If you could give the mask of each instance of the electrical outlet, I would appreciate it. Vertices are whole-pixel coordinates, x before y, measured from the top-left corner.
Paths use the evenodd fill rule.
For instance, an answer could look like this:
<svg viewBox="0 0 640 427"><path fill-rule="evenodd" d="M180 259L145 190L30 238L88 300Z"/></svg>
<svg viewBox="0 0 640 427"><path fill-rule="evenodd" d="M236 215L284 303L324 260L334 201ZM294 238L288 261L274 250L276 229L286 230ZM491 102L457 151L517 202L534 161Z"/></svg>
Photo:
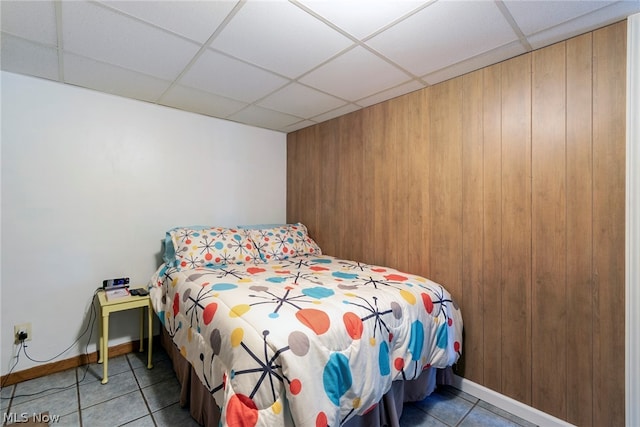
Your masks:
<svg viewBox="0 0 640 427"><path fill-rule="evenodd" d="M27 338L23 341L31 341L32 339L32 330L31 323L22 323L24 324L19 324L14 326L14 331L15 343L18 344L22 341L19 338L21 332L23 332L27 334Z"/></svg>

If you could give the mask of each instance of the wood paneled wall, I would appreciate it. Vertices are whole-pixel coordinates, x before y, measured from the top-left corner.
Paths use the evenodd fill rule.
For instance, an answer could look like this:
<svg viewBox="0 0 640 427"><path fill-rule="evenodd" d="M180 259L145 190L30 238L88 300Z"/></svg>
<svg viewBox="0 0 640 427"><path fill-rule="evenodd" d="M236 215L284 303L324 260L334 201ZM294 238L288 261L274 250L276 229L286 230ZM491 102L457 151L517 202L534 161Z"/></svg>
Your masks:
<svg viewBox="0 0 640 427"><path fill-rule="evenodd" d="M464 361L456 368L463 377L579 426L624 425L624 383L625 110L626 22L622 22L288 135L287 221L303 221L326 254L390 266L426 276L447 286L461 306L465 324Z"/></svg>

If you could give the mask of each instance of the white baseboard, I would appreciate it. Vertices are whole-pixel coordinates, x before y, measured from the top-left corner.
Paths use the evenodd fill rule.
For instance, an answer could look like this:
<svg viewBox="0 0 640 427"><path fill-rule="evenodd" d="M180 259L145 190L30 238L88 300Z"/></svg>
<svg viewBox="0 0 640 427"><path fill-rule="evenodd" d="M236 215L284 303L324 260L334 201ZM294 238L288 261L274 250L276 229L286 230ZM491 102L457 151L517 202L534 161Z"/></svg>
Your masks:
<svg viewBox="0 0 640 427"><path fill-rule="evenodd" d="M555 417L489 389L483 386L458 376L454 374L454 381L452 385L460 390L510 413L539 426L550 427L567 427L573 425Z"/></svg>

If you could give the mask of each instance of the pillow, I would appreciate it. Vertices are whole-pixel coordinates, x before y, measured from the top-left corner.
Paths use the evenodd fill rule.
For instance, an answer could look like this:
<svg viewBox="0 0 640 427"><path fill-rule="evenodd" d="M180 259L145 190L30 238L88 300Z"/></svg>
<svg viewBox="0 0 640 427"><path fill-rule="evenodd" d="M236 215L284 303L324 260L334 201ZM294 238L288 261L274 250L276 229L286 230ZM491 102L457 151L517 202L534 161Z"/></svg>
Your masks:
<svg viewBox="0 0 640 427"><path fill-rule="evenodd" d="M193 268L207 266L217 266L229 264L239 264L247 262L262 262L261 256L246 230L240 230L221 227L211 227L199 229L195 228L182 227L173 229L169 231L174 250L175 260L173 265L185 268Z"/></svg>
<svg viewBox="0 0 640 427"><path fill-rule="evenodd" d="M236 226L241 229L250 229L257 230L255 229L273 228L286 226L289 224L276 223L272 223L274 224L261 224L241 225Z"/></svg>
<svg viewBox="0 0 640 427"><path fill-rule="evenodd" d="M166 232L164 242L163 260L165 264L170 265L175 265L175 247L173 243L172 237L172 233L177 230L184 229L188 229L196 231L211 228L211 226L205 226L193 225L195 226L179 227L175 227L170 230Z"/></svg>
<svg viewBox="0 0 640 427"><path fill-rule="evenodd" d="M255 229L248 230L253 241L257 247L261 256L264 261L279 260L305 255L321 255L322 251L315 241L308 235L308 231L305 225L300 222L295 224L287 224L271 228Z"/></svg>

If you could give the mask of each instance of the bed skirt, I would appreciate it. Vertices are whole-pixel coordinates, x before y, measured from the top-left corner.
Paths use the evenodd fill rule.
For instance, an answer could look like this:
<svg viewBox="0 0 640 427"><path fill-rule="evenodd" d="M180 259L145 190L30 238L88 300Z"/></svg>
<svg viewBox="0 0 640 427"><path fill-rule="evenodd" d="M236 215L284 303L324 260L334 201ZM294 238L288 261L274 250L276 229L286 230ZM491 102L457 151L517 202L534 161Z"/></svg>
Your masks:
<svg viewBox="0 0 640 427"><path fill-rule="evenodd" d="M351 419L342 426L347 427L399 427L399 421L404 403L419 401L423 399L434 391L437 385L452 383L452 368L440 369L431 368L424 371L417 379L409 381L394 381L391 388L383 397L379 404L365 414ZM169 356L181 387L180 400L181 407L189 407L192 418L202 426L219 426L220 411L211 394L200 381L191 365L181 354L164 328L161 328L161 344Z"/></svg>

